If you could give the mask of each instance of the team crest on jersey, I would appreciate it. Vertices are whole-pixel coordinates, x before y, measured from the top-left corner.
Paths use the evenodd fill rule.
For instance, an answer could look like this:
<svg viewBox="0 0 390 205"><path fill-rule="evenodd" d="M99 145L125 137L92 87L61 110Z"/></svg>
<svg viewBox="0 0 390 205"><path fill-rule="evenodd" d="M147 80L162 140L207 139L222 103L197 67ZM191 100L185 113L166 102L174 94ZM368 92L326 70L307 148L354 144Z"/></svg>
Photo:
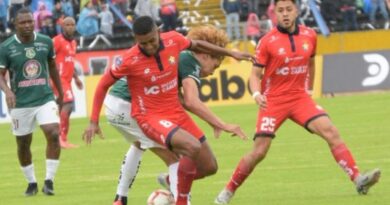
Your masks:
<svg viewBox="0 0 390 205"><path fill-rule="evenodd" d="M309 47L309 45L306 41L302 46L302 47L304 51L308 51Z"/></svg>
<svg viewBox="0 0 390 205"><path fill-rule="evenodd" d="M174 65L176 61L174 56L170 56L168 61L170 61L168 62L172 65Z"/></svg>
<svg viewBox="0 0 390 205"><path fill-rule="evenodd" d="M41 64L36 60L29 60L24 64L23 69L23 74L26 79L35 79L39 77L41 73Z"/></svg>
<svg viewBox="0 0 390 205"><path fill-rule="evenodd" d="M287 54L286 53L286 52L284 48L279 48L278 50L278 54L281 55Z"/></svg>
<svg viewBox="0 0 390 205"><path fill-rule="evenodd" d="M36 53L34 49L35 48L25 48L26 53L26 57L31 59L35 57Z"/></svg>
<svg viewBox="0 0 390 205"><path fill-rule="evenodd" d="M145 75L150 73L150 68L146 68L144 71L144 73Z"/></svg>

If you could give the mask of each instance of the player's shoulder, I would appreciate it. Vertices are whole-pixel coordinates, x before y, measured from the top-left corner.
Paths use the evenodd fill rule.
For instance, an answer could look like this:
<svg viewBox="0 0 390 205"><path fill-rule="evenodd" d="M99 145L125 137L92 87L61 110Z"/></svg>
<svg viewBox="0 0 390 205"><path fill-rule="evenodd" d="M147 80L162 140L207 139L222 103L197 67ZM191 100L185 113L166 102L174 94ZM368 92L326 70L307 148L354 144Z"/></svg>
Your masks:
<svg viewBox="0 0 390 205"><path fill-rule="evenodd" d="M279 34L279 33L276 27L273 28L266 34L261 38L259 42L262 41L260 42L266 43L264 42L271 43L276 40L277 40L277 38Z"/></svg>
<svg viewBox="0 0 390 205"><path fill-rule="evenodd" d="M0 44L0 47L3 49L5 49L18 42L16 41L15 37L16 33L15 35L13 35L9 37Z"/></svg>
<svg viewBox="0 0 390 205"><path fill-rule="evenodd" d="M170 31L162 33L161 32L160 36L162 40L167 39L168 39L179 36L183 36L182 34L176 31Z"/></svg>
<svg viewBox="0 0 390 205"><path fill-rule="evenodd" d="M313 29L309 27L307 27L303 25L299 25L299 34L301 35L310 37L315 38L317 35L316 31Z"/></svg>
<svg viewBox="0 0 390 205"><path fill-rule="evenodd" d="M62 35L62 34L59 34L54 37L53 38L53 42L65 40L64 39Z"/></svg>
<svg viewBox="0 0 390 205"><path fill-rule="evenodd" d="M37 32L35 33L36 37L35 41L40 42L48 43L52 43L52 39L48 36Z"/></svg>
<svg viewBox="0 0 390 205"><path fill-rule="evenodd" d="M188 60L192 60L194 58L192 52L188 50L183 50L185 51L180 52L180 62L184 62Z"/></svg>

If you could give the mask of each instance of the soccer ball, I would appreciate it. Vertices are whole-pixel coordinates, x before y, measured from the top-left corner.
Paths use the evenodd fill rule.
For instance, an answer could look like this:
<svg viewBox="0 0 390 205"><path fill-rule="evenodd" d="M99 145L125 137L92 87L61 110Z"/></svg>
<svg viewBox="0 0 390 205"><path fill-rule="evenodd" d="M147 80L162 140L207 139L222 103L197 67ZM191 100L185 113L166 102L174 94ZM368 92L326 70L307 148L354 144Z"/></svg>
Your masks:
<svg viewBox="0 0 390 205"><path fill-rule="evenodd" d="M175 203L172 193L167 190L161 189L157 189L150 194L147 200L147 205L174 205Z"/></svg>

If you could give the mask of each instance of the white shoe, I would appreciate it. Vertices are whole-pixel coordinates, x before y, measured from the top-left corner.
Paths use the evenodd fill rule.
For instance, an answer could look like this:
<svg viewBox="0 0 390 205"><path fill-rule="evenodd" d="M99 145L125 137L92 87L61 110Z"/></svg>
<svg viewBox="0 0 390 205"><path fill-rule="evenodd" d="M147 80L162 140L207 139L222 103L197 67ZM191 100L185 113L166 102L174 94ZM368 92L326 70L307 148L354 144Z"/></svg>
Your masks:
<svg viewBox="0 0 390 205"><path fill-rule="evenodd" d="M168 176L170 176L166 173L160 173L157 178L158 183L163 187L168 190L170 191L170 184L168 180Z"/></svg>
<svg viewBox="0 0 390 205"><path fill-rule="evenodd" d="M390 23L388 20L384 25L384 29L387 29L385 30L389 29Z"/></svg>
<svg viewBox="0 0 390 205"><path fill-rule="evenodd" d="M362 195L366 195L371 187L378 182L381 174L381 172L379 169L375 169L371 171L357 177L355 181L356 187L357 192Z"/></svg>
<svg viewBox="0 0 390 205"><path fill-rule="evenodd" d="M219 193L219 194L216 198L214 202L216 204L228 204L233 196L234 194L234 193L230 191L225 188Z"/></svg>

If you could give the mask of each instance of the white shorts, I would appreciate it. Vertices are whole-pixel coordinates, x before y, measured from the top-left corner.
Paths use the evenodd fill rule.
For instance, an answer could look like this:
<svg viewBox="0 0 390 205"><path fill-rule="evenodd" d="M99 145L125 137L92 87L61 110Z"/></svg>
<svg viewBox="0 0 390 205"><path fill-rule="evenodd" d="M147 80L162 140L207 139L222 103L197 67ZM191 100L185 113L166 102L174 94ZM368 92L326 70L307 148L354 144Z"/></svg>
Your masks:
<svg viewBox="0 0 390 205"><path fill-rule="evenodd" d="M50 101L45 104L40 106L35 107L23 108L15 108L10 110L10 116L12 120L12 128L14 136L21 136L29 134L33 132L36 126L36 124L41 125L56 123L59 123L60 119L59 118L59 113L57 104L53 101Z"/></svg>
<svg viewBox="0 0 390 205"><path fill-rule="evenodd" d="M104 106L105 104L105 111L106 117L110 124L118 130L124 137L127 141L131 143L135 141L139 141L142 149L146 149L155 147L159 147L163 148L164 147L148 138L141 130L138 125L135 119L131 117L131 103L120 98L112 95L108 94L105 99Z"/></svg>

